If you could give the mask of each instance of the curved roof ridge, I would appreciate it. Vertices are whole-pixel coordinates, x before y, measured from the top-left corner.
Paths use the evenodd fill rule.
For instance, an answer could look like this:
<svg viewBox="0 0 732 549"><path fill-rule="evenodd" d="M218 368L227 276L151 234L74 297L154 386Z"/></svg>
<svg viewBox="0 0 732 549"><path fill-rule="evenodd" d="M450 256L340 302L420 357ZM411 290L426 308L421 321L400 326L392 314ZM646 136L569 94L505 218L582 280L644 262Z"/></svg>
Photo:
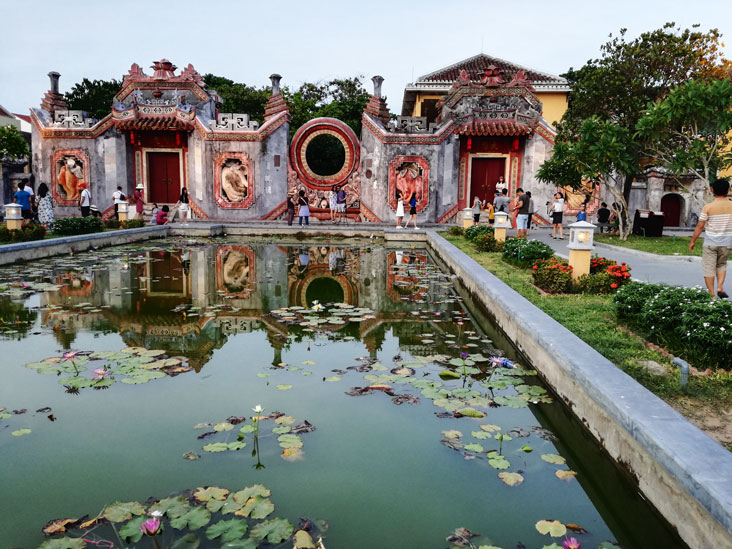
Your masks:
<svg viewBox="0 0 732 549"><path fill-rule="evenodd" d="M480 53L419 77L416 79L415 83L432 81L443 82L450 82L456 80L457 76L453 78L449 73L464 68L471 63L478 61L485 60L493 64L507 66L516 71L523 70L529 73L540 76L547 81L558 84L567 84L567 80L562 77L549 73L528 67L491 55Z"/></svg>

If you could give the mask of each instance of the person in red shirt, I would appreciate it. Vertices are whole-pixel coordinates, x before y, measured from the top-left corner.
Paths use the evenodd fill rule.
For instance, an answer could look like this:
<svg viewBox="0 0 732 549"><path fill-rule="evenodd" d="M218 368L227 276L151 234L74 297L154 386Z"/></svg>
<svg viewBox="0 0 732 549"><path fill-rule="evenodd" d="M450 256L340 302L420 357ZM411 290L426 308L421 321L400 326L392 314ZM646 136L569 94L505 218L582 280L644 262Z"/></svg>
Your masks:
<svg viewBox="0 0 732 549"><path fill-rule="evenodd" d="M168 219L169 207L168 205L163 205L162 209L157 213L156 220L156 225L163 225L168 223Z"/></svg>

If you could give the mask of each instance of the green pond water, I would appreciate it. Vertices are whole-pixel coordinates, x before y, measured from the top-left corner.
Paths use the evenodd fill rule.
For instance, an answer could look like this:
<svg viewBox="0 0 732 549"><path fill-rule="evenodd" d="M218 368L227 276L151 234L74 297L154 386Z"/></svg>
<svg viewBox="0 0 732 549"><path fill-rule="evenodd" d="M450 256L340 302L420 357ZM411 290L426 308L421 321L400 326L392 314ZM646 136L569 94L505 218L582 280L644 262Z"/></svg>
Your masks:
<svg viewBox="0 0 732 549"><path fill-rule="evenodd" d="M332 548L437 548L468 546L466 534L447 540L459 527L479 535L468 540L475 546L542 548L575 536L585 548L683 547L584 431L501 336L464 302L449 277L438 269L426 250L352 244L279 244L238 241L170 240L112 248L0 269L0 548L77 547L87 538L87 547L154 547L153 538L136 539L142 515L161 508L164 529L155 539L164 547L293 547L290 537L304 516L311 521L310 536ZM42 527L54 519L91 519L102 513L112 520L44 538ZM252 431L253 407L262 405L257 436ZM540 529L568 530L562 537L539 533ZM122 509L116 502L139 502ZM440 379L446 369L455 379ZM209 486L225 489L195 492Z"/></svg>

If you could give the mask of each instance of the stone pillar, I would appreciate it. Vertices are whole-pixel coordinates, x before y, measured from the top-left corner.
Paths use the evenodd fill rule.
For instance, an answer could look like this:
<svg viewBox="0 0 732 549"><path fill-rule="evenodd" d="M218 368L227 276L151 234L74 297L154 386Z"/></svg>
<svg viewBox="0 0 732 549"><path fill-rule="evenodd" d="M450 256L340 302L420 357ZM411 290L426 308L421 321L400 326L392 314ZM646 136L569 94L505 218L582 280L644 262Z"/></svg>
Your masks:
<svg viewBox="0 0 732 549"><path fill-rule="evenodd" d="M59 85L60 73L51 70L48 74L50 81L50 91L53 93L59 93Z"/></svg>
<svg viewBox="0 0 732 549"><path fill-rule="evenodd" d="M373 95L380 99L382 96L381 90L384 79L381 75L376 75L371 78L374 86L374 90Z"/></svg>
<svg viewBox="0 0 732 549"><path fill-rule="evenodd" d="M272 96L280 94L280 83L282 76L276 73L270 75L270 79L272 84Z"/></svg>

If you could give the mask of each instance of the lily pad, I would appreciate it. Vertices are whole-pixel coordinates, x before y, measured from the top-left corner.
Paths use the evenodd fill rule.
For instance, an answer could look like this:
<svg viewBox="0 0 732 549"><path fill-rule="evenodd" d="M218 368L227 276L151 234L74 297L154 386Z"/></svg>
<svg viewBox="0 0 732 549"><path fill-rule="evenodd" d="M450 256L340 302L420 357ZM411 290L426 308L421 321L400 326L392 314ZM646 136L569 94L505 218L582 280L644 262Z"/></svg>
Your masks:
<svg viewBox="0 0 732 549"><path fill-rule="evenodd" d="M211 443L203 446L202 449L207 452L214 453L228 451L229 447L227 443L221 442L217 442L215 443Z"/></svg>
<svg viewBox="0 0 732 549"><path fill-rule="evenodd" d="M501 427L496 425L490 424L481 424L479 426L481 430L491 433L491 432L500 431Z"/></svg>
<svg viewBox="0 0 732 549"><path fill-rule="evenodd" d="M181 530L187 527L191 530L197 530L208 524L211 518L211 514L205 507L199 506L191 509L183 515L171 519L170 523L173 528Z"/></svg>
<svg viewBox="0 0 732 549"><path fill-rule="evenodd" d="M471 434L474 438L476 438L480 440L484 440L493 438L491 434L487 432L483 431L472 431Z"/></svg>
<svg viewBox="0 0 732 549"><path fill-rule="evenodd" d="M280 384L282 385L278 385L275 387L279 390L288 390L292 388L294 386L287 384Z"/></svg>
<svg viewBox="0 0 732 549"><path fill-rule="evenodd" d="M462 432L461 432L457 430L448 430L442 432L443 436L447 439L458 439L462 437L463 436Z"/></svg>
<svg viewBox="0 0 732 549"><path fill-rule="evenodd" d="M142 516L131 519L119 529L120 536L127 541L138 542L142 538L143 534L140 528L141 524L146 520L146 516Z"/></svg>
<svg viewBox="0 0 732 549"><path fill-rule="evenodd" d="M280 426L272 429L272 433L279 435L287 433L291 431L291 427L287 426Z"/></svg>
<svg viewBox="0 0 732 549"><path fill-rule="evenodd" d="M26 435L32 433L31 429L24 428L22 429L16 430L11 432L11 435L18 437Z"/></svg>
<svg viewBox="0 0 732 549"><path fill-rule="evenodd" d="M294 529L289 520L278 518L267 521L265 521L253 527L251 531L251 537L257 540L262 540L266 538L270 543L280 543L290 538Z"/></svg>
<svg viewBox="0 0 732 549"><path fill-rule="evenodd" d="M520 473L506 472L501 472L497 475L503 482L509 486L514 486L520 484L524 481L524 477Z"/></svg>
<svg viewBox="0 0 732 549"><path fill-rule="evenodd" d="M456 413L462 416L476 418L482 418L486 416L486 413L482 411L470 407L467 407L456 410Z"/></svg>
<svg viewBox="0 0 732 549"><path fill-rule="evenodd" d="M555 476L560 479L563 480L571 480L577 476L577 472L570 470L558 470L556 471L555 472Z"/></svg>
<svg viewBox="0 0 732 549"><path fill-rule="evenodd" d="M559 465L562 465L566 463L565 458L560 455L551 453L549 454L542 454L541 457L542 460L548 463Z"/></svg>
<svg viewBox="0 0 732 549"><path fill-rule="evenodd" d="M508 406L514 408L523 408L528 406L528 401L517 396L511 395L502 395L494 398L494 402L501 405Z"/></svg>
<svg viewBox="0 0 732 549"><path fill-rule="evenodd" d="M220 422L213 426L214 431L218 431L220 432L233 430L234 426L233 424L226 422Z"/></svg>
<svg viewBox="0 0 732 549"><path fill-rule="evenodd" d="M510 465L509 461L504 458L506 457L499 455L495 454L491 457L489 457L488 462L490 466L496 469L507 469Z"/></svg>
<svg viewBox="0 0 732 549"><path fill-rule="evenodd" d="M484 452L484 448L482 445L475 443L471 443L464 446L464 450L480 453Z"/></svg>
<svg viewBox="0 0 732 549"><path fill-rule="evenodd" d="M212 500L218 500L222 501L226 499L230 492L228 489L217 487L202 487L197 490L194 494L195 499L201 502L206 502Z"/></svg>
<svg viewBox="0 0 732 549"><path fill-rule="evenodd" d="M126 521L131 519L133 515L137 516L145 514L145 509L139 502L117 502L108 506L107 506L102 514L102 516L111 522L117 523Z"/></svg>
<svg viewBox="0 0 732 549"><path fill-rule="evenodd" d="M549 535L553 537L560 537L566 534L567 530L564 524L556 520L552 521L544 520L539 520L535 525L536 529L540 533L544 535Z"/></svg>
<svg viewBox="0 0 732 549"><path fill-rule="evenodd" d="M206 536L209 540L216 539L220 537L222 542L237 541L241 539L246 533L248 529L248 523L244 520L235 518L228 520L222 520L208 527L206 531Z"/></svg>
<svg viewBox="0 0 732 549"><path fill-rule="evenodd" d="M271 495L271 491L259 483L254 485L246 488L232 494L234 500L241 503L245 503L252 497L257 496L268 497Z"/></svg>
<svg viewBox="0 0 732 549"><path fill-rule="evenodd" d="M279 443L282 448L300 448L303 446L302 439L298 435L290 434L282 434L278 438Z"/></svg>
<svg viewBox="0 0 732 549"><path fill-rule="evenodd" d="M253 518L254 519L261 519L265 518L273 512L275 508L274 503L273 505L269 499L256 495L247 500L246 504L239 510L235 512L236 515Z"/></svg>
<svg viewBox="0 0 732 549"><path fill-rule="evenodd" d="M82 549L86 547L86 544L83 539L79 538L72 539L72 538L65 537L60 539L50 539L43 542L38 549Z"/></svg>
<svg viewBox="0 0 732 549"><path fill-rule="evenodd" d="M444 380L456 379L460 379L461 378L461 374L451 370L444 370L439 373L439 377Z"/></svg>
<svg viewBox="0 0 732 549"><path fill-rule="evenodd" d="M198 549L200 546L200 542L196 534L191 532L186 534L181 538L176 541L171 547L171 549ZM229 545L225 545L225 547L229 547ZM230 547L234 547L233 545Z"/></svg>
<svg viewBox="0 0 732 549"><path fill-rule="evenodd" d="M294 549L315 549L316 546L312 538L308 532L304 530L299 530L295 532L294 541Z"/></svg>
<svg viewBox="0 0 732 549"><path fill-rule="evenodd" d="M341 377L337 376L332 376L324 378L324 381L329 382L337 382L341 380Z"/></svg>
<svg viewBox="0 0 732 549"><path fill-rule="evenodd" d="M171 497L165 498L150 506L149 512L158 511L169 516L180 516L186 513L190 509L190 505L186 499L181 496L175 496Z"/></svg>

